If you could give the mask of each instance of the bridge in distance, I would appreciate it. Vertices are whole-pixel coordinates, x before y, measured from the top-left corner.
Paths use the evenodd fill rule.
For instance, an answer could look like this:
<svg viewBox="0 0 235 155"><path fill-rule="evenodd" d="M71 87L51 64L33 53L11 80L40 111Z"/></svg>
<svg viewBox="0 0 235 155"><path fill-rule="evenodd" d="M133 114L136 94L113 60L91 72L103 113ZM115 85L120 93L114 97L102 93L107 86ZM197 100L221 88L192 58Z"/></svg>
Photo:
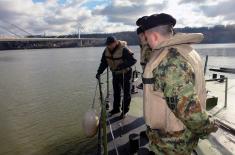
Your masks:
<svg viewBox="0 0 235 155"><path fill-rule="evenodd" d="M70 47L82 47L99 46L103 46L105 41L105 38L28 38L24 37L26 38L0 38L0 50L15 49L19 49L38 48L56 48L65 47L63 48Z"/></svg>
<svg viewBox="0 0 235 155"><path fill-rule="evenodd" d="M52 37L40 36L39 37L34 35L15 24L0 19L0 21L4 24L0 26L0 28L13 36L1 36L0 34L0 50L14 49L37 48L48 48L69 47L79 47L96 46L100 46L104 45L105 38L81 38L80 35L80 29L84 29L84 28L79 22L78 25L78 31L77 38L75 37L72 38L59 36ZM18 31L19 32L26 34L24 35L20 35L14 31L13 30L13 29ZM5 24L6 26L2 26Z"/></svg>

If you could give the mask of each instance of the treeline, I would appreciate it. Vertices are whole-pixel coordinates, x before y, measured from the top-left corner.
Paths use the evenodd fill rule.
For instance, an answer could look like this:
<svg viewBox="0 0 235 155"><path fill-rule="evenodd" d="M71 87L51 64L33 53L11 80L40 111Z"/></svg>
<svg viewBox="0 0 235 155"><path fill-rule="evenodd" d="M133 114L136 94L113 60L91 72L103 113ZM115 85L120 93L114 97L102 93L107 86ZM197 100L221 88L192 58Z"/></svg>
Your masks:
<svg viewBox="0 0 235 155"><path fill-rule="evenodd" d="M235 43L235 25L226 25L228 26L221 25L217 25L213 27L206 27L192 28L194 27L176 28L175 30L176 32L193 33L203 33L205 37L205 38L202 43ZM136 32L132 32L128 31L129 32L108 33L92 34L82 34L81 37L100 38L104 38L110 35L113 35L117 37L118 39L127 41L129 45L137 45L138 43L137 35ZM76 37L76 35L71 35L68 37Z"/></svg>
<svg viewBox="0 0 235 155"><path fill-rule="evenodd" d="M81 44L75 40L68 41L64 41L60 40L62 41L13 41L7 42L3 41L2 43L0 40L0 50L21 49L47 48L62 48L77 47L98 46L104 46L104 42L102 41L98 43L94 42L84 42ZM207 27L191 28L193 27L177 28L175 30L176 32L193 33L203 33L205 37L202 43L235 43L235 25L229 25L225 26L221 25L216 25L218 26L211 27ZM109 33L105 33L85 34L81 34L81 38L105 38L111 35L114 35L117 39L124 40L128 42L128 45L138 45L138 38L136 32L130 31L126 31L128 32ZM66 38L78 38L78 34L74 34L70 35L52 36L36 35L32 36L28 36L26 37L33 38Z"/></svg>

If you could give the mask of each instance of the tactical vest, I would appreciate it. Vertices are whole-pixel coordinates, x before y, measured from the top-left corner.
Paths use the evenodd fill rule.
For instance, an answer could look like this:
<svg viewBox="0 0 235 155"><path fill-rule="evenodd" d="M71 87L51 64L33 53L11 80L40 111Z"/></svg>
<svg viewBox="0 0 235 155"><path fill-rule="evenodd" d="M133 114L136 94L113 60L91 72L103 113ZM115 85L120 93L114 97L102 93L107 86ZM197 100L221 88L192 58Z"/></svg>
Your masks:
<svg viewBox="0 0 235 155"><path fill-rule="evenodd" d="M110 67L110 70L116 74L120 74L124 72L125 74L129 69L130 71L130 68L126 68L121 70L116 71L117 67L121 64L123 63L123 49L126 48L127 44L125 41L118 41L118 44L116 49L112 54L110 51L106 46L105 51L105 57L109 67Z"/></svg>
<svg viewBox="0 0 235 155"><path fill-rule="evenodd" d="M199 101L202 109L205 110L206 96L205 82L204 75L202 61L200 57L196 51L191 48L190 43L196 43L200 42L203 38L203 34L184 34L180 33L175 35L167 41L163 42L155 48L151 58L147 64L144 71L143 78L146 79L153 79L153 70L158 67L158 66L168 53L170 48L175 48L187 61L193 68L195 75L195 85L196 91L200 101ZM184 124L178 119L170 109L167 104L162 91L160 90L153 90L154 86L152 82L144 84L144 115L145 121L148 126L153 129L160 129L167 132L171 132L180 131L185 128Z"/></svg>

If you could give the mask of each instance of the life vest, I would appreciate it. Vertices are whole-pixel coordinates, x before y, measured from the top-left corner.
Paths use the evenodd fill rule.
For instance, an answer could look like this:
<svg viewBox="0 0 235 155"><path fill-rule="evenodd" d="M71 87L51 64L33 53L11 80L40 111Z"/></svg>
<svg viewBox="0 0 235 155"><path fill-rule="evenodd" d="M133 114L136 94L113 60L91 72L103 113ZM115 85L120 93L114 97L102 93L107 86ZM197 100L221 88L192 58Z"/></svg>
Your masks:
<svg viewBox="0 0 235 155"><path fill-rule="evenodd" d="M190 34L178 33L168 40L160 44L155 48L150 60L147 64L144 71L143 79L153 79L153 71L161 62L166 56L171 48L175 48L187 61L193 68L195 75L195 88L200 101L201 108L204 110L205 109L206 97L205 81L204 76L202 61L199 55L190 45L192 43L199 43L203 38L203 34ZM154 86L151 82L148 84L144 84L144 115L145 121L148 126L153 129L160 129L167 132L181 131L185 128L184 124L173 114L167 104L162 91L160 90L153 90Z"/></svg>
<svg viewBox="0 0 235 155"><path fill-rule="evenodd" d="M111 71L116 73L117 74L123 73L124 71L124 73L128 71L129 69L130 71L130 68L126 68L121 70L116 71L116 69L117 69L119 65L123 63L123 49L128 47L125 46L127 46L127 42L123 41L118 41L118 44L116 50L112 53L106 46L105 51L105 57L108 64L108 67L109 65Z"/></svg>

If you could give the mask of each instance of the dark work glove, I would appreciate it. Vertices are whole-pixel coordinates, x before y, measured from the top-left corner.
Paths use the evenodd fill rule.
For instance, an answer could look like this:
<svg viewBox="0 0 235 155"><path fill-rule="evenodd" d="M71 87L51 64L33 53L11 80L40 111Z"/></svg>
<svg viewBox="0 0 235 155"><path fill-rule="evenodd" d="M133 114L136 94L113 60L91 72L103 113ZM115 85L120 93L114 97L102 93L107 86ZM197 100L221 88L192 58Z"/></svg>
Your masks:
<svg viewBox="0 0 235 155"><path fill-rule="evenodd" d="M97 78L95 79L99 79L100 78L100 74L97 73L95 77Z"/></svg>

